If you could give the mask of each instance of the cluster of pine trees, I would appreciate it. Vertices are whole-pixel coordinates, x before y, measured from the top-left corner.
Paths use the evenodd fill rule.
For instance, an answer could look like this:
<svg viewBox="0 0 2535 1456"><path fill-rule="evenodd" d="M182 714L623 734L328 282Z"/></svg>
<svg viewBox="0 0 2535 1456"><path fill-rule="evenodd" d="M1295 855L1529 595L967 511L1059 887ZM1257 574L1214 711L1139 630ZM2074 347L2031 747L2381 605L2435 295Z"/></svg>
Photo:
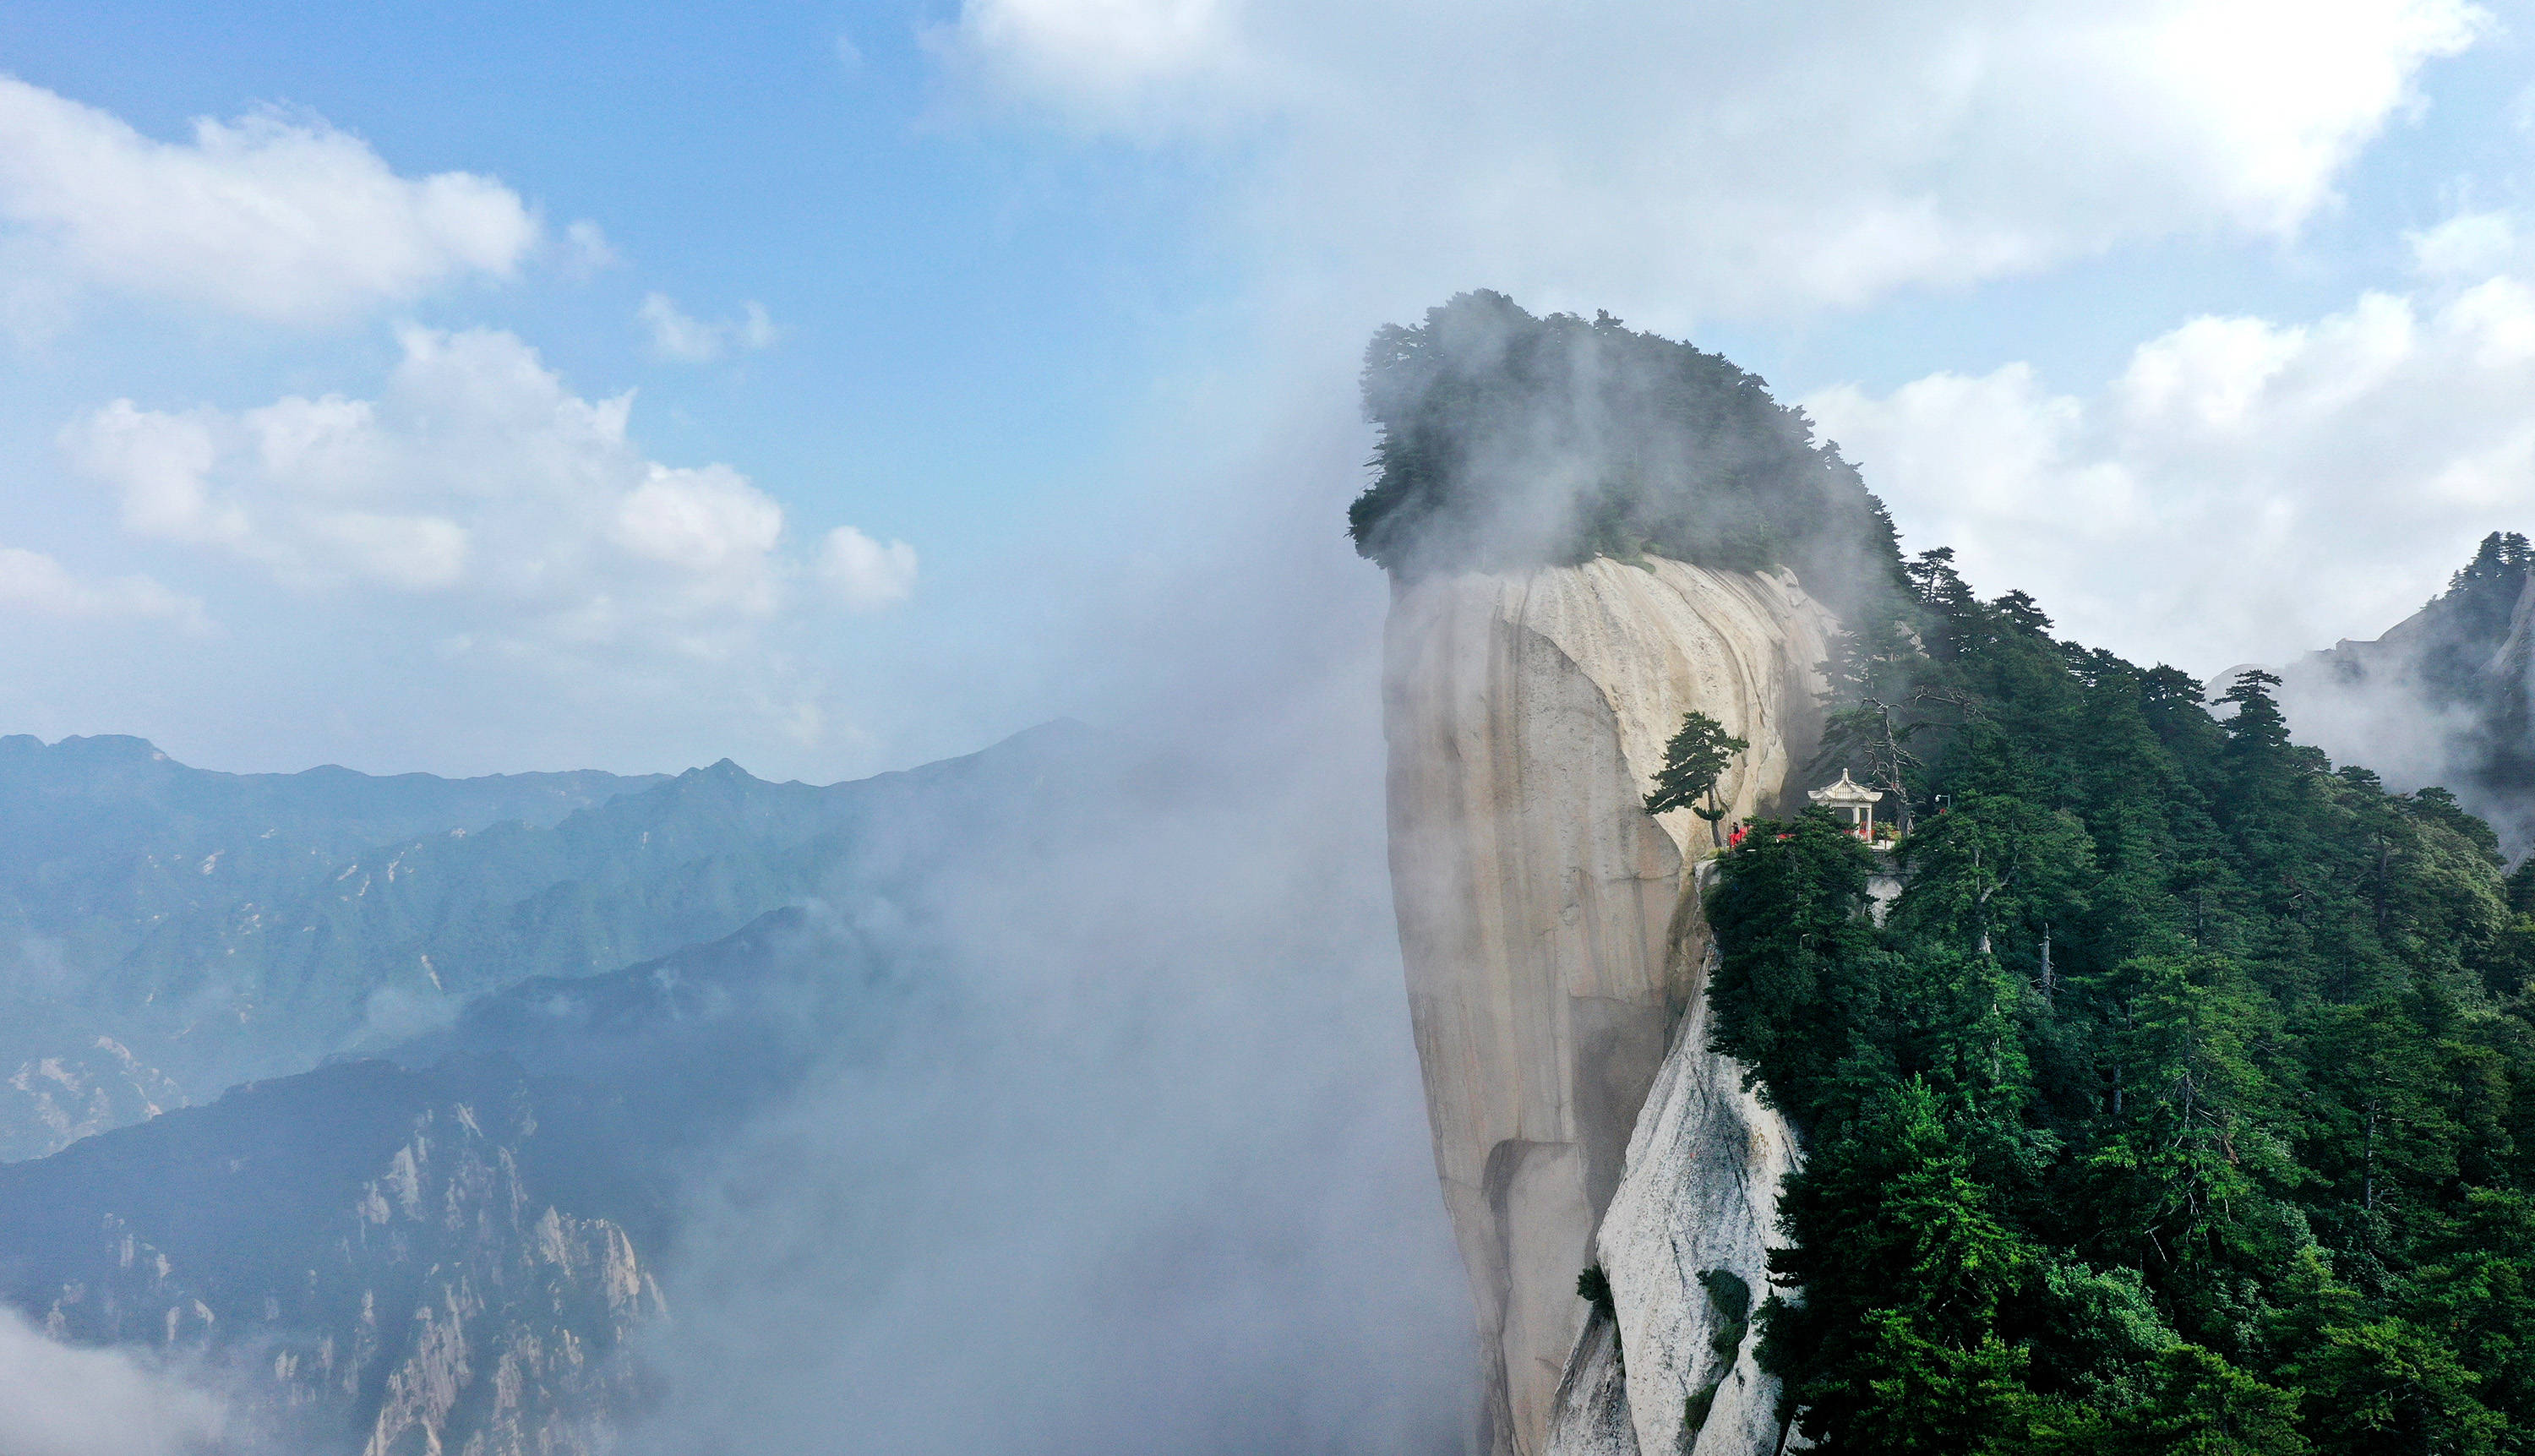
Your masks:
<svg viewBox="0 0 2535 1456"><path fill-rule="evenodd" d="M1711 983L1718 1048L1744 1059L1806 1137L1807 1161L1782 1200L1791 1245L1775 1256L1762 1359L1783 1376L1797 1426L1832 1456L2064 1452L2456 1453L2535 1451L2535 868L2506 875L2489 830L2437 789L2406 795L2292 740L2262 673L2240 678L2215 716L2190 676L2058 640L2029 598L1978 601L1938 551L1909 564L1907 602L1844 649L1831 743L1860 780L1893 788L1915 815L1894 855L1909 879L1881 926L1864 912L1874 852L1819 814L1759 826L1724 859L1709 909L1722 956Z"/></svg>
<svg viewBox="0 0 2535 1456"><path fill-rule="evenodd" d="M1350 507L1349 528L1360 553L1403 577L1658 555L1735 570L1789 566L1838 609L1850 609L1846 584L1872 581L1898 553L1888 516L1834 446L1818 441L1804 412L1773 401L1762 380L1714 353L1626 326L1608 314L1533 316L1503 294L1481 289L1456 295L1414 326L1385 326L1368 345L1361 384L1366 416L1379 427L1372 483Z"/></svg>
<svg viewBox="0 0 2535 1456"><path fill-rule="evenodd" d="M2451 578L2446 591L2428 604L2435 632L2423 667L2432 690L2448 702L2471 702L2480 696L2481 679L2491 659L2506 638L2529 576L2535 574L2535 546L2520 533L2493 533L2485 537L2472 559Z"/></svg>

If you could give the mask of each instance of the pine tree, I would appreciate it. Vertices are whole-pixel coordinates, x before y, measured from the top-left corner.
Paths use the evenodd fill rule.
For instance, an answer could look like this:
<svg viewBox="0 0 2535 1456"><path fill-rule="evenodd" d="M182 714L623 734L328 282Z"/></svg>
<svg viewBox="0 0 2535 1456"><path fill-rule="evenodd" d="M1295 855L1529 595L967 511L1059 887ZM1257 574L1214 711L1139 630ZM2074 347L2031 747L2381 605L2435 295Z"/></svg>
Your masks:
<svg viewBox="0 0 2535 1456"><path fill-rule="evenodd" d="M1852 712L1870 675L1914 738L1913 786L1948 808L1905 840L1906 889L1877 925L1862 891L1876 858L1821 813L1754 825L1706 902L1720 956L1709 985L1712 1045L1745 1063L1808 1142L1780 1203L1793 1241L1772 1262L1787 1296L1765 1307L1763 1359L1801 1404L1797 1426L1823 1450L2014 1453L2535 1452L2535 869L2505 875L2489 830L2442 791L2403 794L2294 740L2269 673L2244 673L2212 709L2190 675L2054 640L2040 608L2016 595L1977 601L1941 558L1920 559L1905 632L1861 639L1838 663ZM2488 567L2520 570L2524 548L2500 538Z"/></svg>
<svg viewBox="0 0 2535 1456"><path fill-rule="evenodd" d="M1655 789L1644 797L1645 810L1652 815L1687 806L1710 826L1712 839L1721 845L1718 826L1725 809L1715 801L1715 786L1736 755L1750 747L1746 739L1728 734L1717 721L1695 709L1686 715L1681 728L1666 745L1663 765L1655 776Z"/></svg>

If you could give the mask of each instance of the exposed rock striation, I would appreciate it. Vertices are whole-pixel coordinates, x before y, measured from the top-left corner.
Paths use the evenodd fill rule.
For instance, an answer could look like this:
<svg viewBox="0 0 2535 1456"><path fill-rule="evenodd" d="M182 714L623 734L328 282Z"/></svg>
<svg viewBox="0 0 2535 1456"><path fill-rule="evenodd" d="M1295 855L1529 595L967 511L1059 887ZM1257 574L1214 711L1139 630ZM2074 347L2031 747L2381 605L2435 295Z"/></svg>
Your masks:
<svg viewBox="0 0 2535 1456"><path fill-rule="evenodd" d="M1815 675L1836 623L1787 576L1721 572L1655 557L1637 564L1602 558L1572 567L1432 577L1398 588L1388 626L1385 696L1393 892L1442 1183L1475 1295L1486 1376L1490 1450L1528 1456L1550 1449L1549 1431L1600 1433L1577 1449L1611 1450L1612 1398L1586 1413L1558 1407L1610 1386L1591 1349L1578 1349L1588 1307L1574 1293L1607 1210L1633 1184L1604 1242L1620 1312L1612 1365L1626 1364L1626 1401L1640 1450L1672 1452L1692 1400L1710 1385L1707 1426L1772 1407L1745 1352L1701 1356L1719 1328L1699 1276L1721 1266L1762 1289L1755 1261L1793 1138L1740 1088L1740 1071L1707 1053L1699 1022L1675 1032L1703 985L1704 929L1686 870L1711 848L1711 830L1685 809L1652 819L1640 807L1667 739L1694 708L1751 742L1718 787L1731 821L1775 809L1818 728ZM1658 1087L1656 1116L1638 1116Z"/></svg>
<svg viewBox="0 0 2535 1456"><path fill-rule="evenodd" d="M1679 953L1695 971L1688 1011L1676 1029L1673 1046L1636 1123L1623 1179L1600 1225L1595 1248L1613 1289L1639 1450L1709 1456L1741 1456L1777 1451L1781 1430L1776 1382L1759 1369L1750 1316L1766 1292L1767 1248L1776 1242L1775 1194L1799 1156L1792 1128L1744 1085L1744 1066L1707 1049L1709 1012L1704 992L1711 943L1699 902L1714 875L1696 873L1684 909Z"/></svg>
<svg viewBox="0 0 2535 1456"><path fill-rule="evenodd" d="M1569 1456L1640 1456L1628 1397L1627 1378L1616 1326L1608 1316L1592 1316L1578 1342L1558 1393L1546 1441L1547 1449Z"/></svg>

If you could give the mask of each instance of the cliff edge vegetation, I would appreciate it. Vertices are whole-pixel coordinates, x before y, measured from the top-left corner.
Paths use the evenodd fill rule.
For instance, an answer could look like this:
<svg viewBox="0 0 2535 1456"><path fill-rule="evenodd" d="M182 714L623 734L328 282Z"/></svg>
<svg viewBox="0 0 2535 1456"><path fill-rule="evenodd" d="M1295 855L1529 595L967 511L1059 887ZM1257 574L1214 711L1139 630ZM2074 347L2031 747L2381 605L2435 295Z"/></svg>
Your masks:
<svg viewBox="0 0 2535 1456"><path fill-rule="evenodd" d="M1626 328L1609 314L1533 316L1502 293L1480 290L1456 295L1414 326L1385 326L1369 343L1361 386L1366 414L1379 428L1372 483L1349 509L1350 531L1360 552L1404 580L1452 570L1496 571L1652 554L1736 572L1785 567L1845 619L1898 584L1898 558L1889 518L1834 445L1818 442L1803 411L1775 403L1762 379L1693 346Z"/></svg>
<svg viewBox="0 0 2535 1456"><path fill-rule="evenodd" d="M1762 1360L1783 1378L1795 1424L1824 1453L2510 1452L2535 1448L2535 869L2506 874L2491 831L2441 789L2403 794L2292 739L2266 673L2241 674L2212 714L2192 677L2059 639L2030 598L1976 601L1939 551L1914 562L1906 631L1853 640L1836 669L1843 752L1916 807L1916 827L1887 853L1868 848L1821 814L1759 823L1723 860L1709 911L1719 943L1713 1045L1747 1062L1809 1147L1779 1206L1791 1245L1774 1253ZM1867 876L1888 853L1909 878L1882 924L1866 913Z"/></svg>

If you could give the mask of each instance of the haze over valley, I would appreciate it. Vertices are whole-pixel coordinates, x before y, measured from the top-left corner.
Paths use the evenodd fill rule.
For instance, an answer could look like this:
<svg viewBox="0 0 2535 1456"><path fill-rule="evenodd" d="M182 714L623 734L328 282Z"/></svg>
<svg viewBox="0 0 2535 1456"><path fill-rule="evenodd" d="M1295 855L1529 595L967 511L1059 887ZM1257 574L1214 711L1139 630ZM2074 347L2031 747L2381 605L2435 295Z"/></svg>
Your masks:
<svg viewBox="0 0 2535 1456"><path fill-rule="evenodd" d="M1511 1456L2515 1452L2535 1429L2535 1375L2516 1349L2535 1256L2535 289L2527 14L2464 0L1777 8L1015 0L511 12L103 3L0 14L0 1456L714 1456L727 1452Z"/></svg>

